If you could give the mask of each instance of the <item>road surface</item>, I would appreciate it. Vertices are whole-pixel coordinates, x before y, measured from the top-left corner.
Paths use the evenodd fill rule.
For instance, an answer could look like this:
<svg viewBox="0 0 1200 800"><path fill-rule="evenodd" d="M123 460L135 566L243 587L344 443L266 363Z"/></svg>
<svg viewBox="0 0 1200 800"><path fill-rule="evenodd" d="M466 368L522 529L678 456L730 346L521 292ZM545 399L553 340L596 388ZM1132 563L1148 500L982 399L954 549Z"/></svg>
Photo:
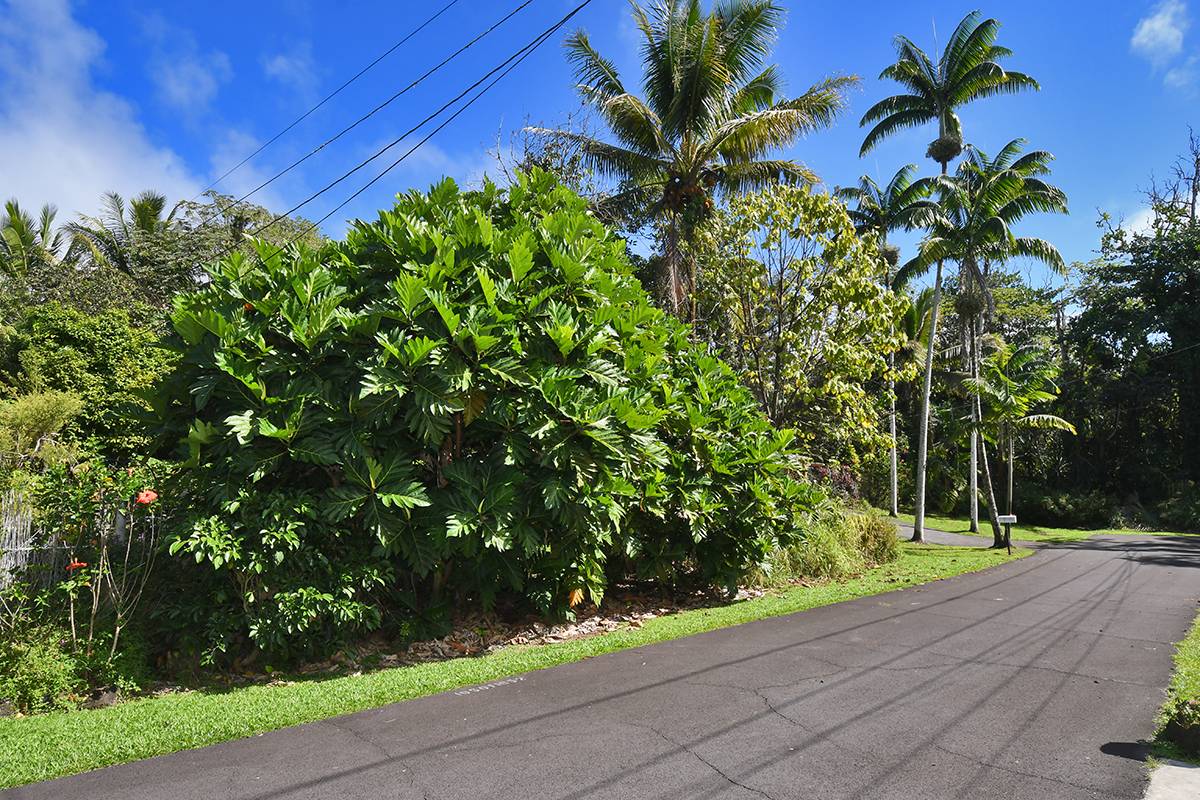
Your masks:
<svg viewBox="0 0 1200 800"><path fill-rule="evenodd" d="M1183 636L1197 610L1200 581L1200 538L1113 536L1043 548L1033 556L988 571L549 669L475 691L451 693L1 793L5 800L139 800L144 798L261 800L415 798L516 798L523 800L610 798L882 800L1140 798L1145 786L1144 749L1171 670L1172 644Z"/></svg>

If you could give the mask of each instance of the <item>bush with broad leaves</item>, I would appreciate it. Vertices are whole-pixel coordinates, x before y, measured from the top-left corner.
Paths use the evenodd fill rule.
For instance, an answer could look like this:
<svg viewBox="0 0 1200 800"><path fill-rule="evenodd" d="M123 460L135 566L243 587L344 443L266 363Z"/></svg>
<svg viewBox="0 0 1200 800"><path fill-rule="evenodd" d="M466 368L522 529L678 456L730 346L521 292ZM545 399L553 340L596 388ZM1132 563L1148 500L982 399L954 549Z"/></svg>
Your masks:
<svg viewBox="0 0 1200 800"><path fill-rule="evenodd" d="M586 202L536 169L505 192L489 183L479 192L462 192L448 179L426 193L410 192L372 223L357 222L343 242L281 251L264 244L255 259L237 253L211 268L211 283L178 300L172 318L180 360L157 403L169 437L177 441L197 499L192 523L170 546L221 573L225 608L257 645L267 651L291 653L317 648L395 618L445 620L453 603L516 603L554 615L586 599L599 602L608 583L636 575L672 585L730 588L774 548L791 540L818 492L797 480L791 434L773 429L730 369L691 343L687 328L655 308L630 272L624 244L588 213Z"/></svg>

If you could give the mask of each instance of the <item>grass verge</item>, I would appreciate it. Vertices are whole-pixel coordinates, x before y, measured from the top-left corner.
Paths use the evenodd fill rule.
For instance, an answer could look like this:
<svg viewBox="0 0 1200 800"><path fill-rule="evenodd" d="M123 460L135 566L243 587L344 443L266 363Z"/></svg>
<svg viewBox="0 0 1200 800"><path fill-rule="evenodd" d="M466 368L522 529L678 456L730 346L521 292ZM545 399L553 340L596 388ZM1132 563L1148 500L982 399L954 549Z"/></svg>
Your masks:
<svg viewBox="0 0 1200 800"><path fill-rule="evenodd" d="M1095 535L1152 535L1194 536L1198 534L1169 531L1149 531L1111 528L1089 530L1030 525L1014 525L1012 531L1013 541L1048 542L1062 542L1082 540ZM969 529L969 519L926 515L926 523L928 527L945 532L977 536L992 539L991 527L985 517L980 519L980 533L971 533ZM912 525L914 519L913 515L902 513L895 519Z"/></svg>
<svg viewBox="0 0 1200 800"><path fill-rule="evenodd" d="M903 588L986 568L1029 554L1018 550L1010 557L1001 551L904 543L899 560L844 581L792 587L757 598L721 606L691 610L650 620L643 626L576 640L539 646L512 646L484 656L408 666L348 677L299 680L281 685L253 686L215 693L197 691L131 701L106 709L54 713L23 718L0 719L0 789L211 744L498 679L606 653Z"/></svg>
<svg viewBox="0 0 1200 800"><path fill-rule="evenodd" d="M1174 758L1200 762L1200 616L1198 616L1186 637L1176 646L1175 659L1175 670L1167 690L1167 698L1159 715L1159 727L1155 742L1155 754L1165 758Z"/></svg>

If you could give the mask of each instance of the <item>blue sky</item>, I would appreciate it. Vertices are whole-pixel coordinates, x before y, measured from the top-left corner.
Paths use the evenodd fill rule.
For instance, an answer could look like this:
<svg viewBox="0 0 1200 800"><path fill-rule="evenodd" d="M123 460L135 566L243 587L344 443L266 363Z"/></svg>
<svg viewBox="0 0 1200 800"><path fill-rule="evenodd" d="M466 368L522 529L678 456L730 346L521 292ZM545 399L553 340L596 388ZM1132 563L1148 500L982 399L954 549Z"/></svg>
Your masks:
<svg viewBox="0 0 1200 800"><path fill-rule="evenodd" d="M148 3L125 0L0 0L0 197L16 196L30 207L54 201L63 217L95 210L100 192L110 189L129 195L153 187L176 199L193 195L447 2L414 3L283 0ZM1088 259L1096 248L1098 208L1137 224L1145 212L1140 190L1183 149L1200 90L1200 34L1187 1L1105 3L1012 1L978 8L1003 22L1002 43L1016 51L1009 64L1038 78L1042 92L987 100L963 111L966 139L991 152L1016 136L1056 154L1054 178L1069 194L1072 215L1030 221L1022 232L1051 238L1070 261ZM931 52L973 5L954 2L806 3L783 1L789 12L774 55L794 93L827 74L857 74L864 79L837 126L799 142L788 155L807 163L829 184L846 184L866 172L884 181L903 163L920 162L934 132L920 129L896 138L860 160L858 120L865 108L894 89L874 77L892 59L892 36L903 32ZM471 182L495 166L488 151L527 120L553 124L578 107L559 35L410 159L325 225L327 233L340 233L347 217L370 216L401 190L424 186L444 173ZM349 168L452 97L574 6L576 0L533 0L530 6L435 76L254 199L277 211L286 209ZM440 19L217 188L233 193L244 192L404 85L514 7L518 1L461 0ZM571 26L586 28L598 48L617 62L629 85L637 85L637 40L624 0L594 0ZM321 217L377 171L374 165L301 211L312 219ZM1045 281L1043 270L1030 267L1033 280Z"/></svg>

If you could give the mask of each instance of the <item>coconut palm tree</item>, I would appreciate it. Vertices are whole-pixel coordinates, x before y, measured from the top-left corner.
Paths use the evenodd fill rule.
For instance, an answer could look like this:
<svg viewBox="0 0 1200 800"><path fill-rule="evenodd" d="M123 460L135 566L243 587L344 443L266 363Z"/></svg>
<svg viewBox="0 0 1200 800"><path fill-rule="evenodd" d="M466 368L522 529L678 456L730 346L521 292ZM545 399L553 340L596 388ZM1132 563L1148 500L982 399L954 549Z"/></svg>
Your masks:
<svg viewBox="0 0 1200 800"><path fill-rule="evenodd" d="M882 189L870 176L862 176L857 186L837 189L836 194L840 199L856 203L848 212L859 235L875 240L884 260L883 279L888 288L892 285L894 272L899 262L899 248L888 243L887 236L891 231L930 227L936 223L939 212L937 202L929 198L934 184L928 179L914 180L917 168L914 163L901 168ZM895 380L889 382L890 395L889 428L891 439L890 466L890 503L892 516L898 516L898 451L896 421ZM889 368L895 370L895 354L889 354Z"/></svg>
<svg viewBox="0 0 1200 800"><path fill-rule="evenodd" d="M583 97L607 124L615 143L577 132L530 128L532 133L571 142L579 148L589 168L622 184L606 204L610 207L646 207L648 218L660 225L663 252L655 287L665 307L679 315L695 314L695 259L686 255L696 230L713 214L714 202L723 194L753 190L777 181L816 181L816 176L798 161L770 157L806 133L828 126L845 103L845 90L858 79L851 77L829 77L795 98L782 98L782 79L776 66L766 64L784 13L774 0L724 0L705 15L699 0L659 0L646 8L634 3L633 16L642 38L643 98L627 90L614 64L595 50L582 30L569 37L565 45Z"/></svg>
<svg viewBox="0 0 1200 800"><path fill-rule="evenodd" d="M101 216L81 216L80 221L68 224L67 229L74 239L86 252L93 267L110 267L131 277L137 277L139 270L138 257L139 251L138 244L168 231L174 223L177 206L168 211L166 196L152 191L146 191L137 195L127 204L119 194L110 191L103 195Z"/></svg>
<svg viewBox="0 0 1200 800"><path fill-rule="evenodd" d="M963 385L982 405L984 412L978 423L988 438L1007 453L1007 514L1013 514L1014 486L1015 443L1017 431L1028 429L1051 429L1075 433L1075 427L1061 417L1046 413L1032 413L1035 405L1056 399L1058 391L1054 382L1058 374L1058 367L1038 348L1030 346L1014 349L999 341L993 354L983 361L981 374L967 379ZM1006 536L996 535L994 547L1010 547L1011 543Z"/></svg>
<svg viewBox="0 0 1200 800"><path fill-rule="evenodd" d="M861 146L860 155L864 155L885 138L901 130L936 122L939 136L927 147L927 156L939 164L943 176L948 174L948 165L961 153L964 139L957 109L977 99L1039 87L1034 79L1022 73L1005 70L999 62L1011 55L1011 50L996 44L1000 25L996 19L980 19L979 12L970 12L957 26L936 64L906 36L896 37L897 61L883 70L880 77L900 82L909 92L885 98L867 110L859 125L873 124ZM922 541L925 510L925 485L930 399L932 385L933 353L941 295L942 264L938 262L934 285L932 329L926 361L918 439L914 540Z"/></svg>
<svg viewBox="0 0 1200 800"><path fill-rule="evenodd" d="M976 147L968 147L966 157L953 175L938 178L941 217L921 246L917 256L898 270L897 279L901 283L949 259L958 264L963 292L978 299L969 305L968 368L970 377L978 377L982 313L992 306L987 273L990 264L1001 263L1013 257L1037 259L1059 273L1065 272L1065 263L1055 246L1040 238L1015 236L1011 226L1032 212L1067 213L1067 199L1062 191L1043 180L1054 157L1044 150L1022 154L1024 139L1011 140L993 159ZM978 494L977 459L982 464L992 527L995 537L1001 537L986 447L973 432L970 483L971 503ZM973 431L978 431L981 410L977 399L973 406Z"/></svg>

